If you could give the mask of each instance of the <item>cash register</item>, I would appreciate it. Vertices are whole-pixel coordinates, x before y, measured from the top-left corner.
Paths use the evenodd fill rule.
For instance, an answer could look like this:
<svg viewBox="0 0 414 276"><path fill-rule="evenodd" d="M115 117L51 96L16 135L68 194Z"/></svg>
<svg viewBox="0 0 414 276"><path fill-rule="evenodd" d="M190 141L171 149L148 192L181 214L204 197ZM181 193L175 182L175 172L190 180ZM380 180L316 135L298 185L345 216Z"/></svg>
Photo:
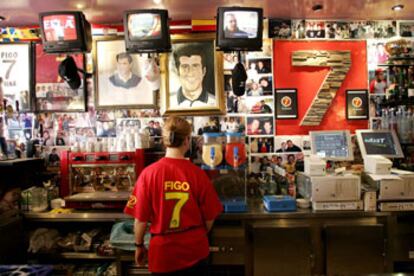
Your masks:
<svg viewBox="0 0 414 276"><path fill-rule="evenodd" d="M357 130L356 132L360 149L364 160L364 180L373 188L377 190L380 211L389 211L414 210L414 173L406 171L398 170L392 168L392 162L389 158L402 158L404 157L399 140L394 130Z"/></svg>
<svg viewBox="0 0 414 276"><path fill-rule="evenodd" d="M327 161L349 161L353 160L353 153L351 141L351 136L349 130L337 130L333 131L309 131L311 146L311 156L305 159L305 173L299 173L297 180L299 194L312 202L312 206L314 210L359 210L363 208L360 198L361 190L361 182L360 177L347 172L343 170L339 173L325 170Z"/></svg>

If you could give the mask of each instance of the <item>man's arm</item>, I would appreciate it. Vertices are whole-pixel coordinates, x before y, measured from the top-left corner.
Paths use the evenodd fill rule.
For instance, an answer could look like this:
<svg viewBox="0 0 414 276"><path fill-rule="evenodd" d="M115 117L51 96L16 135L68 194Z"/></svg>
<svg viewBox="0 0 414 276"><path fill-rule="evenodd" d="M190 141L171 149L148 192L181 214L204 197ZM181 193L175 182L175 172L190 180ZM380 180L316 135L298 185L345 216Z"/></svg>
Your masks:
<svg viewBox="0 0 414 276"><path fill-rule="evenodd" d="M144 241L144 237L146 230L147 222L142 222L137 219L135 219L134 224L134 232L135 244L140 245L136 247L135 256L135 261L138 266L145 266L146 262L146 250L145 246L143 246Z"/></svg>
<svg viewBox="0 0 414 276"><path fill-rule="evenodd" d="M144 241L144 236L146 231L147 223L148 222L142 222L137 219L135 219L134 223L135 243L140 244L142 244Z"/></svg>
<svg viewBox="0 0 414 276"><path fill-rule="evenodd" d="M208 220L210 221L205 221L207 232L211 232L210 231L214 223L214 220Z"/></svg>

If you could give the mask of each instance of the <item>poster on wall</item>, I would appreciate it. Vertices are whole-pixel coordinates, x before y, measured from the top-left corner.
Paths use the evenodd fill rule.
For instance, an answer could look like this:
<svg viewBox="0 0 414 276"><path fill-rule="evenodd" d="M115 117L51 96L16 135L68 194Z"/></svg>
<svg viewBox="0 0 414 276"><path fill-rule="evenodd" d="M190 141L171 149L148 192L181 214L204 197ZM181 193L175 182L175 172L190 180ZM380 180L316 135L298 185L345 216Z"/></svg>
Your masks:
<svg viewBox="0 0 414 276"><path fill-rule="evenodd" d="M347 90L346 93L346 116L348 120L364 120L368 119L368 91L366 90Z"/></svg>
<svg viewBox="0 0 414 276"><path fill-rule="evenodd" d="M158 70L151 71L153 61L145 56L130 54L125 51L125 40L116 38L114 39L102 39L96 40L95 49L95 57L96 73L95 100L97 109L130 108L156 108L156 95L155 91L159 89Z"/></svg>
<svg viewBox="0 0 414 276"><path fill-rule="evenodd" d="M39 111L55 111L68 112L85 111L86 107L86 99L85 78L80 75L81 79L81 84L79 88L73 89L59 76L58 69L61 62L66 58L66 54L58 55L53 55L44 53L42 44L36 44L36 86L35 95L36 109ZM71 54L78 68L84 70L85 66L85 59L83 54Z"/></svg>
<svg viewBox="0 0 414 276"><path fill-rule="evenodd" d="M297 91L296 89L276 89L276 119L294 119L298 118L298 114Z"/></svg>
<svg viewBox="0 0 414 276"><path fill-rule="evenodd" d="M30 111L32 108L31 104L32 78L32 58L31 51L32 47L30 43L0 43L0 78L3 80L1 84L3 88L4 100L7 101L7 105L11 105L14 110L25 111Z"/></svg>

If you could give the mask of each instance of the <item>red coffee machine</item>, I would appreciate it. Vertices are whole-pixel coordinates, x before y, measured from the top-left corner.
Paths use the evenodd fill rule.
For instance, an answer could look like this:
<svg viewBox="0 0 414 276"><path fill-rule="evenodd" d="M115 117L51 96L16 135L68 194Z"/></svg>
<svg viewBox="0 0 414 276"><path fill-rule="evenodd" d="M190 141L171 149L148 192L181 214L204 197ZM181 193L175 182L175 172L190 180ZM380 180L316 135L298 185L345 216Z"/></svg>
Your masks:
<svg viewBox="0 0 414 276"><path fill-rule="evenodd" d="M136 149L136 152L81 152L61 151L61 178L60 196L64 198L68 208L89 209L123 209L136 181L144 166L144 149Z"/></svg>

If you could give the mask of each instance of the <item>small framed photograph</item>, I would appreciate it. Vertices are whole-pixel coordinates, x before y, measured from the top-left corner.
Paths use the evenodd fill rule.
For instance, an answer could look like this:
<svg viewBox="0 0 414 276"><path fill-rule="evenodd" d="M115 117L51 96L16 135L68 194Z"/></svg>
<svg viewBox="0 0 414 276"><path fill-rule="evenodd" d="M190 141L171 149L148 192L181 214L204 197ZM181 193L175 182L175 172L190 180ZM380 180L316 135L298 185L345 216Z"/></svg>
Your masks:
<svg viewBox="0 0 414 276"><path fill-rule="evenodd" d="M274 145L274 137L250 137L250 143L249 141L250 148L250 152L251 154L255 154L262 153L262 154L269 153L274 153L275 150Z"/></svg>
<svg viewBox="0 0 414 276"><path fill-rule="evenodd" d="M245 131L245 117L243 116L226 116L224 117L220 117L220 128L221 132L231 132L244 133Z"/></svg>
<svg viewBox="0 0 414 276"><path fill-rule="evenodd" d="M325 38L325 21L307 20L306 21L306 38L314 39L318 39Z"/></svg>
<svg viewBox="0 0 414 276"><path fill-rule="evenodd" d="M11 105L15 112L18 108L20 112L33 111L32 99L33 87L33 58L32 43L14 42L12 43L0 43L0 77L2 80L0 84L3 88L4 98L6 105Z"/></svg>
<svg viewBox="0 0 414 276"><path fill-rule="evenodd" d="M247 135L273 135L274 133L274 121L273 116L250 116L252 117L247 117Z"/></svg>
<svg viewBox="0 0 414 276"><path fill-rule="evenodd" d="M273 97L247 97L246 100L247 109L249 114L273 114L274 110L273 109L274 105L273 101Z"/></svg>
<svg viewBox="0 0 414 276"><path fill-rule="evenodd" d="M66 58L66 54L54 55L44 53L42 44L37 43L36 46L36 83L35 96L36 110L43 112L57 111L58 112L81 112L86 110L86 99L85 76L80 75L81 81L81 86L77 89L73 89L58 75L58 69L61 62ZM85 70L85 58L83 54L74 54L70 56L74 58L77 67L82 70Z"/></svg>
<svg viewBox="0 0 414 276"><path fill-rule="evenodd" d="M173 36L172 43L172 53L161 55L161 89L162 111L164 115L174 114L185 115L217 115L224 114L226 110L225 102L223 78L223 56L221 52L215 50L215 39L214 35L208 34L193 34L189 35L179 35Z"/></svg>
<svg viewBox="0 0 414 276"><path fill-rule="evenodd" d="M399 21L399 35L402 37L414 37L414 21Z"/></svg>
<svg viewBox="0 0 414 276"><path fill-rule="evenodd" d="M269 19L269 38L286 39L290 39L292 35L291 22L291 20L275 19Z"/></svg>
<svg viewBox="0 0 414 276"><path fill-rule="evenodd" d="M297 119L298 117L298 108L297 95L297 91L296 89L292 89L288 88L290 89L276 89L275 106L276 104L276 119Z"/></svg>
<svg viewBox="0 0 414 276"><path fill-rule="evenodd" d="M302 146L303 148L303 136L297 135L293 135L291 136L277 136L275 137L275 141L276 153L284 153L297 152L301 152L303 151Z"/></svg>
<svg viewBox="0 0 414 276"><path fill-rule="evenodd" d="M367 120L369 117L369 104L368 91L366 90L347 90L346 93L346 116L347 120Z"/></svg>
<svg viewBox="0 0 414 276"><path fill-rule="evenodd" d="M348 22L340 21L328 21L325 26L326 38L331 39L349 39L350 35L349 23Z"/></svg>
<svg viewBox="0 0 414 276"><path fill-rule="evenodd" d="M151 60L144 55L130 54L125 51L125 43L124 39L118 38L102 38L95 41L94 61L96 66L95 97L96 109L102 109L125 108L131 109L136 108L156 108L156 92L159 88L159 80L149 72Z"/></svg>

